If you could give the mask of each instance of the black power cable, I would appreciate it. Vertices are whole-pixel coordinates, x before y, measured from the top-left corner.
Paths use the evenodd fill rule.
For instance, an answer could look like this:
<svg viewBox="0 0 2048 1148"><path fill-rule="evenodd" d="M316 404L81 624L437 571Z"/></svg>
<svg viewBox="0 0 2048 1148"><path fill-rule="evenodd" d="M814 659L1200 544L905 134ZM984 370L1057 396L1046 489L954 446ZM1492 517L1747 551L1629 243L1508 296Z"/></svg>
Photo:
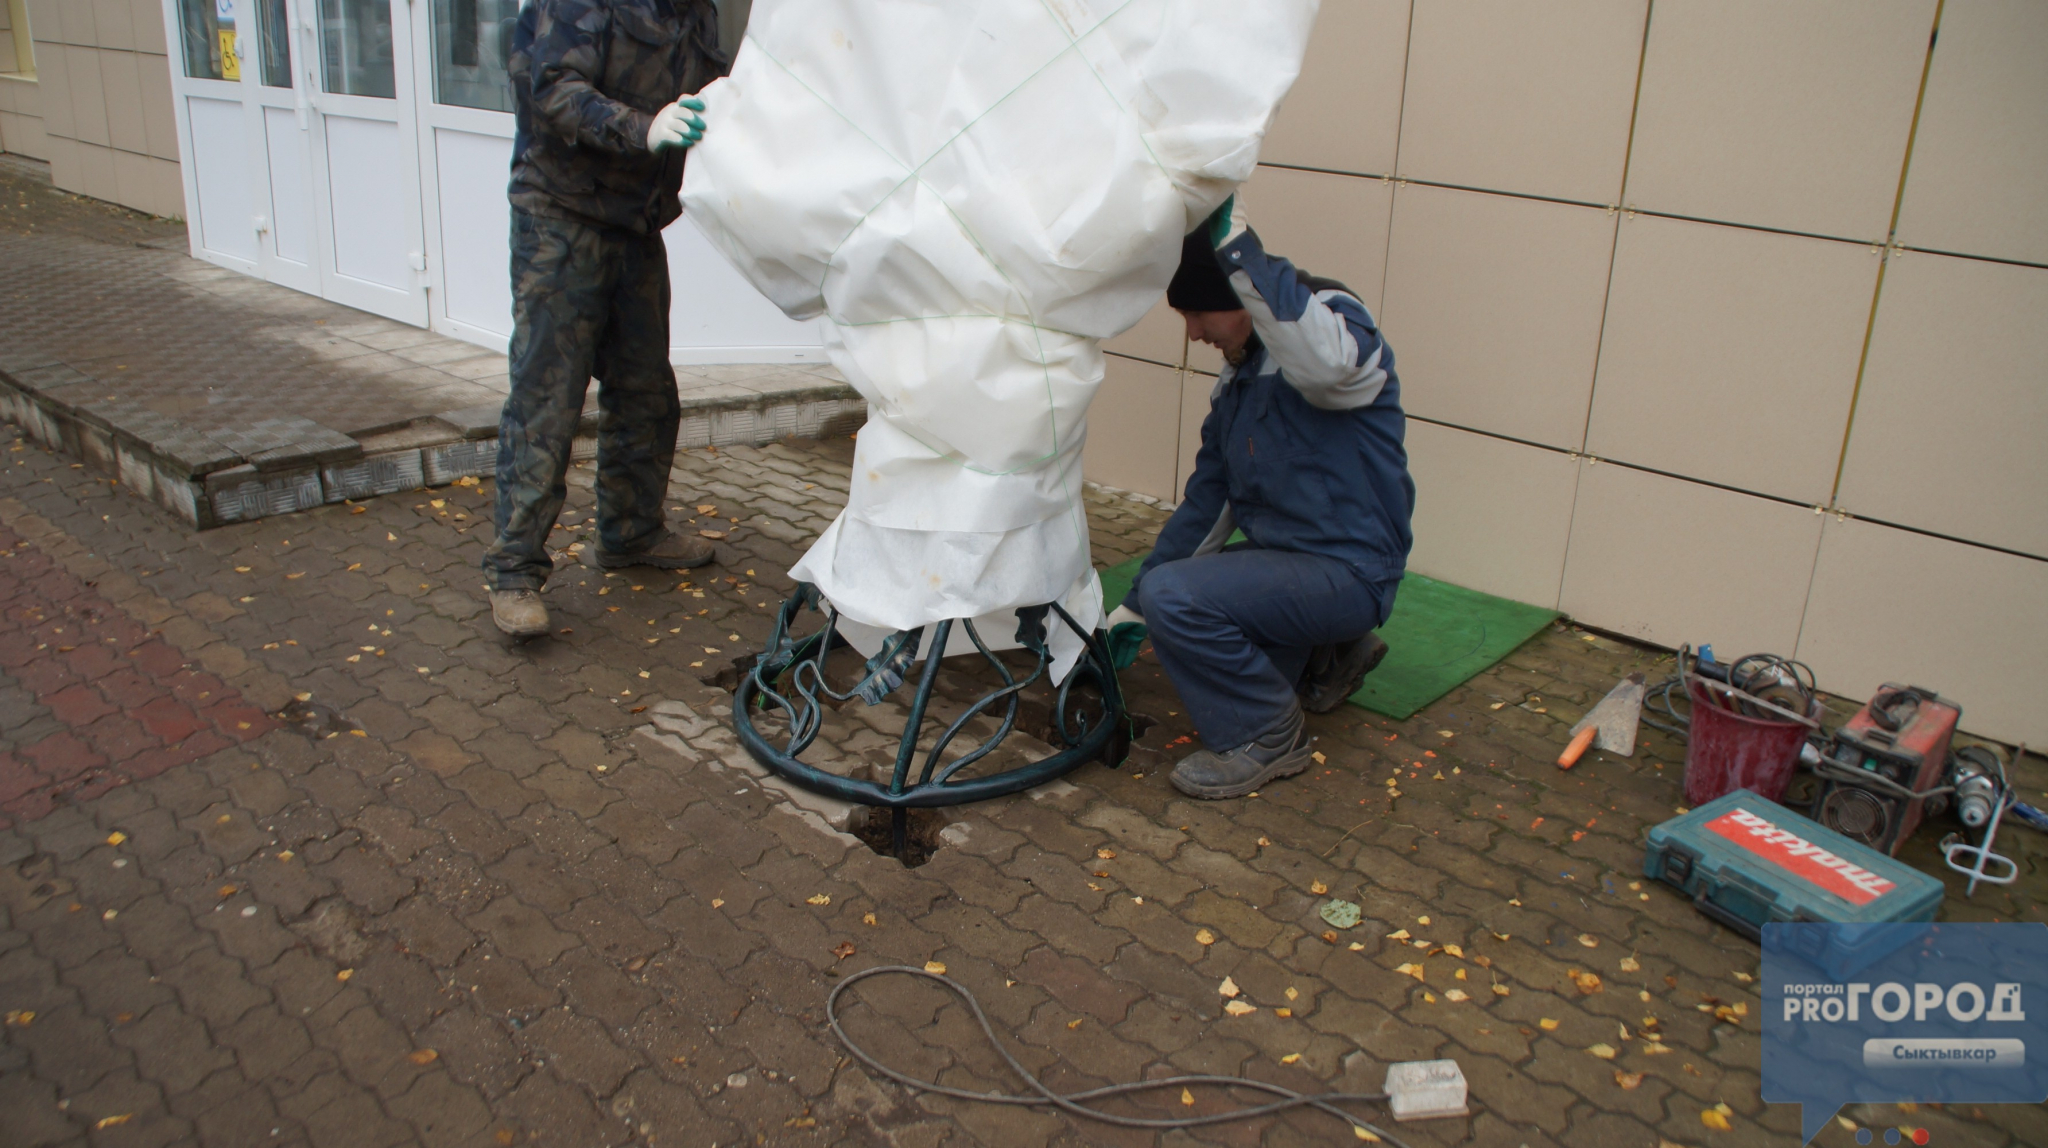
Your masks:
<svg viewBox="0 0 2048 1148"><path fill-rule="evenodd" d="M827 997L826 1008L828 1025L850 1054L873 1071L914 1090L987 1103L1054 1107L1075 1116L1123 1127L1163 1130L1184 1129L1273 1115L1305 1106L1322 1110L1399 1148L1411 1148L1390 1133L1337 1107L1336 1103L1382 1103L1388 1099L1387 1093L1340 1093L1304 1094L1277 1084L1241 1077L1198 1074L1154 1079L1065 1094L1054 1092L1023 1066L999 1039L971 990L943 975L910 966L890 965L861 970L842 979ZM918 1079L883 1064L856 1043L846 1032L837 1013L841 995L860 981L882 975L908 975L939 983L965 1003L990 1043L1007 1065L1036 1095L976 1092ZM1088 1102L1170 1088L1188 1088L1196 1085L1252 1089L1282 1098L1276 1101L1206 1115L1171 1118L1136 1117L1104 1112L1084 1104Z"/></svg>

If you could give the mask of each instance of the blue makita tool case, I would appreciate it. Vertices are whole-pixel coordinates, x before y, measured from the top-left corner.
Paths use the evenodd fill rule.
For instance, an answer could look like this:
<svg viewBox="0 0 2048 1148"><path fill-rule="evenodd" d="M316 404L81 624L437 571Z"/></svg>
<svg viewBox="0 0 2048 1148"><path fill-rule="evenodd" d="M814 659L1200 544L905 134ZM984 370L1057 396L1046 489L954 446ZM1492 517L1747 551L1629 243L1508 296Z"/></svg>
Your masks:
<svg viewBox="0 0 2048 1148"><path fill-rule="evenodd" d="M1856 925L1933 919L1945 889L1939 880L1749 791L1737 790L1649 830L1644 875L1672 884L1692 896L1699 911L1756 940L1766 923L1804 921ZM1828 946L1845 951L1811 954L1818 962L1840 968L1854 963L1854 930L1825 930Z"/></svg>

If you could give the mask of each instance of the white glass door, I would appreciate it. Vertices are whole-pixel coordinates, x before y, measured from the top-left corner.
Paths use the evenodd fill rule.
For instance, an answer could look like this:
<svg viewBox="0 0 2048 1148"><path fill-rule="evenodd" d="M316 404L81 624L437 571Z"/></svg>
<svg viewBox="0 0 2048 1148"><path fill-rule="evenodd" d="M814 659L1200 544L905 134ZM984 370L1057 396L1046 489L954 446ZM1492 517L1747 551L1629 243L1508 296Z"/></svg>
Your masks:
<svg viewBox="0 0 2048 1148"><path fill-rule="evenodd" d="M245 272L258 272L261 253L257 228L259 211L253 190L258 176L252 168L241 72L246 46L239 35L243 22L234 0L163 0L164 19L170 32L174 111L185 163L181 165L192 255Z"/></svg>
<svg viewBox="0 0 2048 1148"><path fill-rule="evenodd" d="M426 49L415 53L414 81L420 93L419 131L422 190L435 330L500 350L508 344L512 326L509 262L510 213L507 186L514 131L513 104L507 68L520 0L414 0L415 43Z"/></svg>
<svg viewBox="0 0 2048 1148"><path fill-rule="evenodd" d="M268 280L316 295L321 292L313 188L312 141L314 137L309 89L295 82L295 47L300 40L293 8L301 0L240 0L247 39L240 41L246 126L253 145L252 174L259 273Z"/></svg>
<svg viewBox="0 0 2048 1148"><path fill-rule="evenodd" d="M509 343L512 323L509 266L510 211L506 195L515 123L507 65L519 0L414 0L414 42L428 49L418 53L413 82L421 93L419 123L424 209L436 330L501 350ZM677 363L799 362L825 360L815 324L792 322L736 272L686 217L665 231L673 293L670 356ZM748 11L744 0L721 3L722 37L735 48Z"/></svg>
<svg viewBox="0 0 2048 1148"><path fill-rule="evenodd" d="M400 66L413 52L412 24L407 10L393 11L393 0L292 0L297 8L296 79L307 95L313 182L313 232L321 273L322 294L335 301L420 326L427 326L427 259L422 227L413 69Z"/></svg>

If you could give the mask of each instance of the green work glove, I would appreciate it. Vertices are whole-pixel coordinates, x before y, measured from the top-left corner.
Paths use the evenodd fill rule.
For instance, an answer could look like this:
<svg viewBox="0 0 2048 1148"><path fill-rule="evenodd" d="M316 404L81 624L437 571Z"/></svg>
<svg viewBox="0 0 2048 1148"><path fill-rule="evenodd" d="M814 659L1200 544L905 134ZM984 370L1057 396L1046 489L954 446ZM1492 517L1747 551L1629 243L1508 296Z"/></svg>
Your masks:
<svg viewBox="0 0 2048 1148"><path fill-rule="evenodd" d="M1225 200L1205 222L1204 226L1213 247L1220 250L1249 229L1243 206L1237 203L1234 194Z"/></svg>
<svg viewBox="0 0 2048 1148"><path fill-rule="evenodd" d="M1130 667L1135 662L1148 635L1148 629L1142 617L1127 606L1120 606L1106 619L1107 643L1114 668L1120 670Z"/></svg>
<svg viewBox="0 0 2048 1148"><path fill-rule="evenodd" d="M686 149L701 139L705 124L701 118L690 113L704 111L705 104L695 97L685 97L662 108L655 115L648 131L646 142L649 152L657 152L664 148Z"/></svg>

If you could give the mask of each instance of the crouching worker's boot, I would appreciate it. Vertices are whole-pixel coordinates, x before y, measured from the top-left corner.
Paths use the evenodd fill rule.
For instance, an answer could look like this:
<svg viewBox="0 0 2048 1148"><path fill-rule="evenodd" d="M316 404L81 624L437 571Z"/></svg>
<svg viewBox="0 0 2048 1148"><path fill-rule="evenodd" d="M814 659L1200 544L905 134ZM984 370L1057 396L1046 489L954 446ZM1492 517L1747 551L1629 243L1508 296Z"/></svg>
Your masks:
<svg viewBox="0 0 2048 1148"><path fill-rule="evenodd" d="M549 627L549 615L539 592L531 589L493 590L489 595L494 622L501 631L515 638L530 638L546 633Z"/></svg>
<svg viewBox="0 0 2048 1148"><path fill-rule="evenodd" d="M1320 714L1333 711L1358 690L1364 677L1375 669L1388 652L1388 646L1377 634L1369 633L1359 639L1314 647L1297 689L1303 707L1310 712Z"/></svg>
<svg viewBox="0 0 2048 1148"><path fill-rule="evenodd" d="M1182 792L1198 798L1215 799L1241 797L1276 779L1300 774L1311 761L1311 749L1301 709L1294 709L1280 724L1246 744L1224 752L1201 749L1178 762L1169 779Z"/></svg>

